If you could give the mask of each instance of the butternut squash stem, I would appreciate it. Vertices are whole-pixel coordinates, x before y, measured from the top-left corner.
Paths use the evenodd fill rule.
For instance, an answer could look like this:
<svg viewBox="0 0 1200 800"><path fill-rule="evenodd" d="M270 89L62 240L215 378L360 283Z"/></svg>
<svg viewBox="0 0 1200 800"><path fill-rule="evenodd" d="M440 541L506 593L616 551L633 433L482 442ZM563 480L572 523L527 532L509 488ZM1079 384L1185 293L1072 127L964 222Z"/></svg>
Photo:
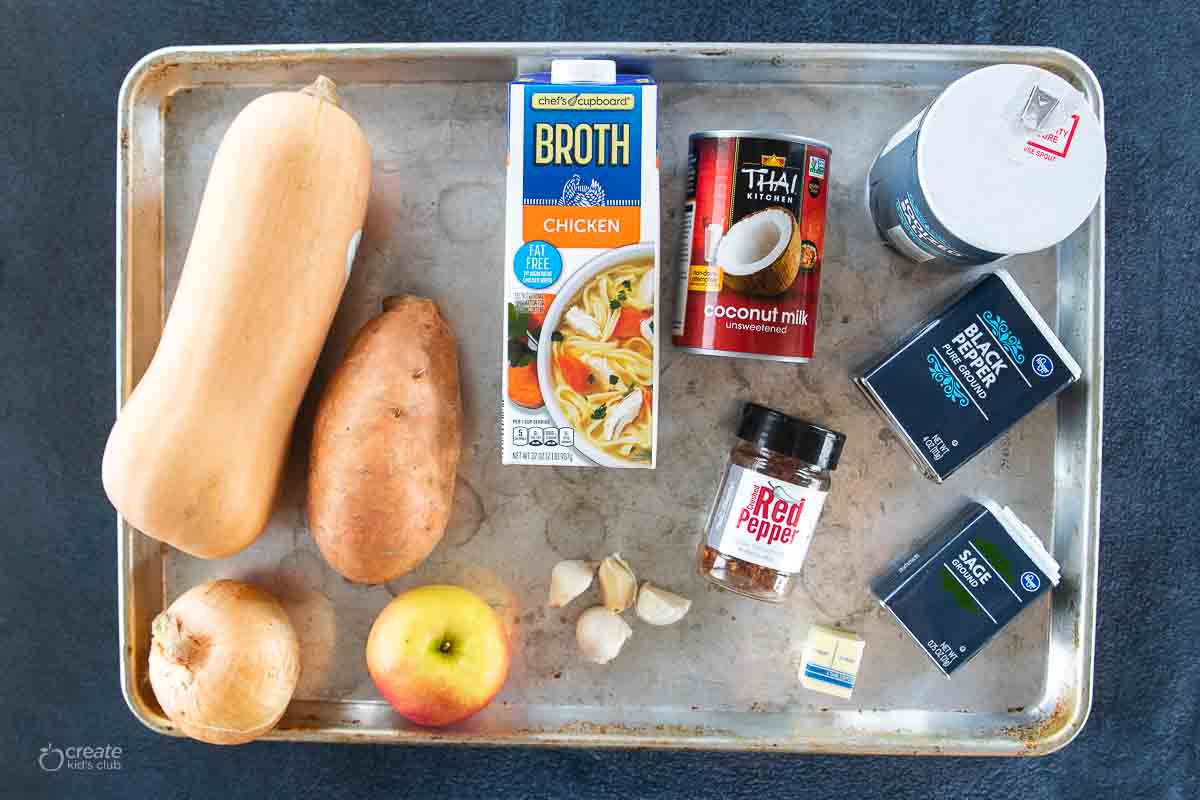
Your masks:
<svg viewBox="0 0 1200 800"><path fill-rule="evenodd" d="M407 295L393 295L382 299L382 308L384 312L389 311L409 299Z"/></svg>
<svg viewBox="0 0 1200 800"><path fill-rule="evenodd" d="M340 100L337 91L335 82L324 75L320 75L313 83L301 90L301 93L309 95L328 102L336 107L340 107Z"/></svg>

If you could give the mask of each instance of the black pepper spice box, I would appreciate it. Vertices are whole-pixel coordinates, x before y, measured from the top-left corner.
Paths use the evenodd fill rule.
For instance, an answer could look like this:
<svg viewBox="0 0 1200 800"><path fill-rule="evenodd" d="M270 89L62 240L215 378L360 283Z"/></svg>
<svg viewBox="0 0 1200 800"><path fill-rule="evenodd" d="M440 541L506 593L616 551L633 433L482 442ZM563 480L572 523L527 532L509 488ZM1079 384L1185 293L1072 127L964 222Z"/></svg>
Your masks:
<svg viewBox="0 0 1200 800"><path fill-rule="evenodd" d="M854 380L887 421L927 476L940 483L1035 408L1079 379L1082 370L1006 270L991 272L907 337L899 347Z"/></svg>

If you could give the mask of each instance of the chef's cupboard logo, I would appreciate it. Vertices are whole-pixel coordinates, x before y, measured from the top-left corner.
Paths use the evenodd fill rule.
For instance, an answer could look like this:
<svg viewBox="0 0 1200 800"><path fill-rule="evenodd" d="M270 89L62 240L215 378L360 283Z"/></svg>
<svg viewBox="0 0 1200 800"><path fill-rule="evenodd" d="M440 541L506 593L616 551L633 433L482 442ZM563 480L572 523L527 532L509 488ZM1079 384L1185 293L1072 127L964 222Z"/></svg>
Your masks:
<svg viewBox="0 0 1200 800"><path fill-rule="evenodd" d="M50 773L66 770L71 771L121 771L122 765L123 747L111 745L92 745L59 747L48 741L47 746L41 747L37 760L38 765L42 771Z"/></svg>
<svg viewBox="0 0 1200 800"><path fill-rule="evenodd" d="M531 107L536 110L600 110L629 111L635 108L635 96L631 93L588 93L566 92L538 92L532 96Z"/></svg>

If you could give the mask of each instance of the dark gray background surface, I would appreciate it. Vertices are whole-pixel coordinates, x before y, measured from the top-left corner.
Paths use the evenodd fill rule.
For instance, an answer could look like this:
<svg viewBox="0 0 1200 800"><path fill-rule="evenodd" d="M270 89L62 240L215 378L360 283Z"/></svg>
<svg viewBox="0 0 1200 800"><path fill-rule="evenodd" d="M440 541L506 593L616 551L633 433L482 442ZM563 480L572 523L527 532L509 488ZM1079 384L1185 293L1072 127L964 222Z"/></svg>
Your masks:
<svg viewBox="0 0 1200 800"><path fill-rule="evenodd" d="M408 6L326 0L167 3L130 0L101 10L96 2L0 2L0 473L0 536L4 544L0 596L0 797L614 797L835 797L1194 798L1200 793L1200 598L1194 585L1200 563L1195 523L1200 513L1195 453L1200 423L1195 396L1200 222L1197 85L1200 81L1200 7L1194 2L1035 2L879 0L873 3L693 2L670 8L647 3L419 3ZM536 40L914 41L918 42L1052 45L1074 51L1093 67L1105 90L1110 167L1107 183L1107 358L1100 606L1094 705L1089 725L1069 748L1041 760L890 759L590 751L368 747L261 743L225 750L156 736L139 726L121 701L117 671L114 516L99 483L100 454L113 415L115 94L126 71L144 53L165 45L269 42ZM122 746L121 771L108 773L42 773L36 759L46 744Z"/></svg>

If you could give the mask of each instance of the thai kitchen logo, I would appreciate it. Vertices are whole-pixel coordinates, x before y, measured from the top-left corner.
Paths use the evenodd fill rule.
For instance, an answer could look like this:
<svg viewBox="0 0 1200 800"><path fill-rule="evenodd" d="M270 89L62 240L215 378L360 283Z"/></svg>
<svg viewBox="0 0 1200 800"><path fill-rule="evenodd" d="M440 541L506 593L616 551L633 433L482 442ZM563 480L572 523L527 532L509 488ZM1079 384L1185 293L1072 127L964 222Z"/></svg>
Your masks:
<svg viewBox="0 0 1200 800"><path fill-rule="evenodd" d="M754 536L757 542L788 544L796 540L806 498L793 498L782 483L755 484L747 503L740 511L735 528Z"/></svg>
<svg viewBox="0 0 1200 800"><path fill-rule="evenodd" d="M795 204L795 199L802 174L802 170L786 166L786 157L771 155L762 155L758 164L744 164L740 169L739 192L749 201L774 203L790 207Z"/></svg>
<svg viewBox="0 0 1200 800"><path fill-rule="evenodd" d="M111 745L92 745L59 747L48 741L47 746L41 747L37 760L38 765L42 771L49 773L65 770L72 771L121 771L122 765L123 747Z"/></svg>

